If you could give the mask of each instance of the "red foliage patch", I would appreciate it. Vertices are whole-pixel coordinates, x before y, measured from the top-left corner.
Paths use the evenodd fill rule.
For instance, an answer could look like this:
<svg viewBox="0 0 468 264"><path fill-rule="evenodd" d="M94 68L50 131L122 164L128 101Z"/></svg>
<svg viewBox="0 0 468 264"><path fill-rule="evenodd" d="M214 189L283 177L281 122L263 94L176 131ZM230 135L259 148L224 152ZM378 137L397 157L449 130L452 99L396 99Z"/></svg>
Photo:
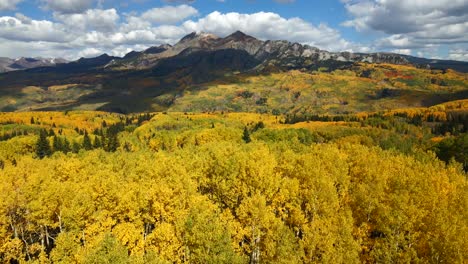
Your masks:
<svg viewBox="0 0 468 264"><path fill-rule="evenodd" d="M409 75L404 75L400 72L396 71L387 71L389 72L385 72L385 76L388 78L393 78L408 79L410 80L414 78L413 76Z"/></svg>

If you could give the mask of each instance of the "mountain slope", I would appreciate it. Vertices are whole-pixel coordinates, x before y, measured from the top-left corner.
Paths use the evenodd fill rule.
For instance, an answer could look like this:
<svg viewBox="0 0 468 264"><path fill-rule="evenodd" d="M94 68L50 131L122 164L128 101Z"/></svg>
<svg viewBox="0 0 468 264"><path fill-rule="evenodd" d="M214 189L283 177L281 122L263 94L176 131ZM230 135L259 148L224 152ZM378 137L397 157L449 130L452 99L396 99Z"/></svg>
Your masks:
<svg viewBox="0 0 468 264"><path fill-rule="evenodd" d="M0 74L0 111L91 109L126 113L131 112L176 110L187 111L210 111L220 109L231 111L258 111L262 112L276 110L285 113L307 110L319 113L337 113L386 109L394 107L429 105L467 97L466 92L468 87L466 74L446 70L442 71L428 69L427 64L447 65L453 63L466 68L467 62L433 61L389 53L369 53L329 52L305 45L283 41L258 40L241 32L236 32L224 38L205 33L191 33L174 45L162 45L139 52L132 52L121 58L104 54L95 58L82 58L76 61L51 67L41 67ZM290 88L299 85L300 90ZM291 78L287 76L300 76L300 78ZM250 94L248 98L241 99Z"/></svg>

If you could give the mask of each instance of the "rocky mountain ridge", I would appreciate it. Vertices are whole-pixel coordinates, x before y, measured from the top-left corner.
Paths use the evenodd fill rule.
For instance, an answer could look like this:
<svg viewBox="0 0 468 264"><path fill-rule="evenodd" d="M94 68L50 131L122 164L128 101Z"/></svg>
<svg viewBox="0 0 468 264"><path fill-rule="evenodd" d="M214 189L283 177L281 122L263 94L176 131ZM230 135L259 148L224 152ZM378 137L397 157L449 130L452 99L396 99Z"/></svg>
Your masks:
<svg viewBox="0 0 468 264"><path fill-rule="evenodd" d="M239 31L223 38L210 33L194 32L187 35L174 45L165 44L151 47L143 51L132 51L121 57L115 57L104 54L94 58L81 58L75 61L69 62L63 59L25 58L16 59L0 58L0 73L4 72L37 68L55 66L56 71L77 72L100 69L109 72L123 72L127 70L135 71L159 69L161 65L174 64L166 60L182 62L186 59L193 60L195 52L206 55L216 52L217 58L222 57L223 51L231 50L234 52L227 52L231 58L236 51L240 57L245 59L247 54L249 62L255 61L255 64L247 63L251 68L236 69L242 71L251 71L302 69L316 69L323 67L332 69L358 62L400 64L398 65L411 64L426 68L445 69L450 68L462 72L468 72L468 63L459 61L426 59L405 55L385 52L369 53L331 52L304 44L282 40L260 40Z"/></svg>
<svg viewBox="0 0 468 264"><path fill-rule="evenodd" d="M331 52L318 49L318 48L282 40L269 40L263 41L238 31L226 37L222 38L212 34L201 32L194 32L186 36L173 46L165 45L154 47L142 52L130 52L121 59L115 60L108 64L106 68L115 70L136 69L145 69L157 67L161 60L172 57L181 55L186 56L195 52L203 51L208 52L231 49L238 50L246 52L260 62L256 67L262 69L268 66L272 66L291 68L300 68L307 67L325 61L352 62L386 63L397 64L410 64L409 60L401 55L390 53L373 53L369 54L361 53L339 52Z"/></svg>

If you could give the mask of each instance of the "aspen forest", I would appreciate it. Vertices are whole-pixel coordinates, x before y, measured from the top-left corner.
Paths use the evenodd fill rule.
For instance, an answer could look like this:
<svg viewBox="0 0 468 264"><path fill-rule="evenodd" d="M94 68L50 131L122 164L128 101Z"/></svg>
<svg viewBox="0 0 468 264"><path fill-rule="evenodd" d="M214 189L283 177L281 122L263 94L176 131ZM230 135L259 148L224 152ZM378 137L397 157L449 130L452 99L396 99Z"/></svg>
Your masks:
<svg viewBox="0 0 468 264"><path fill-rule="evenodd" d="M147 0L116 1L102 0L0 0L0 264L457 264L468 264L468 0Z"/></svg>
<svg viewBox="0 0 468 264"><path fill-rule="evenodd" d="M0 259L2 263L462 263L468 259L468 184L467 100L462 100L432 107L338 115L290 114L207 112L203 113L161 112L128 115L87 111L0 113Z"/></svg>

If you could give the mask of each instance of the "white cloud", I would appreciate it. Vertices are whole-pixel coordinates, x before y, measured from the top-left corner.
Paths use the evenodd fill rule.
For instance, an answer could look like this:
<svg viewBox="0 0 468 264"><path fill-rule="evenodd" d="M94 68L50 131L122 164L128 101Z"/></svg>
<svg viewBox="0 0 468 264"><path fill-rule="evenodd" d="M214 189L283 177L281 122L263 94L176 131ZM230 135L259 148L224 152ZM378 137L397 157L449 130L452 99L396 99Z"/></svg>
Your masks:
<svg viewBox="0 0 468 264"><path fill-rule="evenodd" d="M30 24L32 23L32 19L28 17L21 13L17 13L15 14L15 18L16 18L22 22L24 24Z"/></svg>
<svg viewBox="0 0 468 264"><path fill-rule="evenodd" d="M345 26L352 27L359 31L377 31L390 35L377 42L384 47L387 46L399 48L411 48L418 47L423 48L430 44L439 44L468 43L468 5L466 0L416 0L412 1L404 0L342 0L348 12L353 18L341 24Z"/></svg>
<svg viewBox="0 0 468 264"><path fill-rule="evenodd" d="M250 14L213 12L202 18L186 21L179 25L167 24L177 20L173 18L164 18L165 24L156 25L135 13L125 14L122 22L116 9L89 9L80 14L53 13L53 20L35 20L18 13L15 17L0 17L0 38L8 40L8 43L0 43L0 56L16 57L33 55L34 56L63 57L69 59L75 59L82 56L93 56L104 52L114 55L122 55L131 49L148 47L167 43L174 44L185 35L194 31L203 31L213 33L222 37L239 30L261 39L287 40L312 45L324 49L337 51L338 50L369 52L371 48L347 41L342 38L339 31L324 24L315 25L299 18L285 18L275 13L262 12ZM20 47L15 50L14 45Z"/></svg>
<svg viewBox="0 0 468 264"><path fill-rule="evenodd" d="M94 48L85 48L78 53L78 57L80 57L89 58L98 56L104 53L103 50L98 49Z"/></svg>
<svg viewBox="0 0 468 264"><path fill-rule="evenodd" d="M54 18L67 26L67 28L83 31L88 30L95 30L105 32L109 32L113 31L117 28L119 19L116 9L109 9L105 10L97 9L90 9L81 14L65 14L55 13Z"/></svg>
<svg viewBox="0 0 468 264"><path fill-rule="evenodd" d="M410 49L395 49L391 51L394 53L407 55L411 55L412 54L412 50Z"/></svg>
<svg viewBox="0 0 468 264"><path fill-rule="evenodd" d="M27 17L23 16L19 19L14 17L3 16L5 17L0 17L0 37L5 39L29 42L30 41L62 42L71 41L73 37L67 33L66 29L63 25L55 23L45 20L35 20L27 19Z"/></svg>
<svg viewBox="0 0 468 264"><path fill-rule="evenodd" d="M460 48L461 49L453 49L449 51L449 59L463 61L467 61L468 63L468 49L464 49Z"/></svg>
<svg viewBox="0 0 468 264"><path fill-rule="evenodd" d="M22 1L23 0L0 0L0 11L3 10L12 10L16 9L16 5Z"/></svg>
<svg viewBox="0 0 468 264"><path fill-rule="evenodd" d="M43 54L55 53L59 56L69 59L75 59L82 56L91 56L105 52L115 55L122 55L130 49L137 47L141 48L168 43L173 44L189 33L195 31L203 31L225 36L239 30L258 38L263 39L287 40L311 45L330 50L342 50L366 52L369 48L349 42L343 39L338 31L324 24L314 25L299 18L286 19L275 13L260 12L251 14L227 13L214 12L197 20L189 20L179 25L166 24L176 21L176 18L164 18L165 24L155 25L134 13L126 14L124 22L120 22L120 17L115 9L90 9L80 14L66 14L55 12L53 17L56 21L34 20L18 13L15 17L0 17L0 38L7 39L14 43L22 42L21 48L30 45L32 49L38 53L34 56L44 56ZM10 45L0 44L0 55L13 57L24 56L25 49L13 50ZM43 43L48 43L49 50L41 49L47 45Z"/></svg>
<svg viewBox="0 0 468 264"><path fill-rule="evenodd" d="M143 29L148 29L152 27L152 24L149 22L145 20L140 17L130 15L126 17L126 23L123 23L121 26L121 30L125 31L126 32L134 30Z"/></svg>
<svg viewBox="0 0 468 264"><path fill-rule="evenodd" d="M196 21L186 21L182 26L189 31L203 31L213 33L221 36L225 36L239 30L261 39L286 39L290 41L304 43L333 50L345 49L350 43L342 39L339 32L335 29L331 28L325 24L320 24L316 26L306 21L299 18L294 18L286 19L275 13L265 12L254 13L252 14L228 13L224 14L216 11Z"/></svg>
<svg viewBox="0 0 468 264"><path fill-rule="evenodd" d="M393 35L386 37L382 38L376 41L377 46L382 47L389 47L402 48L414 47L412 42L411 41L407 36L400 34L395 34L397 35Z"/></svg>
<svg viewBox="0 0 468 264"><path fill-rule="evenodd" d="M167 6L159 8L154 8L147 11L142 14L141 18L148 21L155 23L162 24L174 24L181 21L193 16L198 15L198 10L191 6L185 5L173 6Z"/></svg>
<svg viewBox="0 0 468 264"><path fill-rule="evenodd" d="M69 14L70 13L81 13L85 11L93 6L94 2L93 0L41 0L43 3L45 8L56 12Z"/></svg>
<svg viewBox="0 0 468 264"><path fill-rule="evenodd" d="M23 56L26 57L57 57L73 59L77 58L77 52L68 48L67 46L62 43L55 43L40 41L36 41L28 42L5 39L0 37L0 49L2 56L6 56L15 58Z"/></svg>

